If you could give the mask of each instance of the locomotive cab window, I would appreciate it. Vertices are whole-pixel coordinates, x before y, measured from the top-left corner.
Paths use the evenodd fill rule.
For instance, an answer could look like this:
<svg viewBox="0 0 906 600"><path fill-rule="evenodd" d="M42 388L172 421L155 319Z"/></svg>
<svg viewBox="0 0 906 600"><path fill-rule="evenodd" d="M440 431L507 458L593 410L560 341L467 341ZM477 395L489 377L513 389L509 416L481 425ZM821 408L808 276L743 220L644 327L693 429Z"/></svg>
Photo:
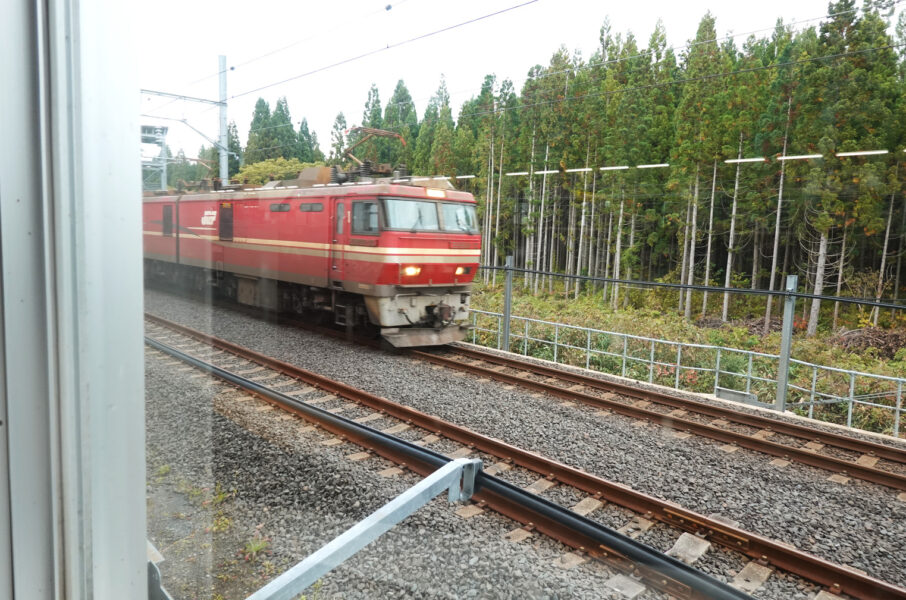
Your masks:
<svg viewBox="0 0 906 600"><path fill-rule="evenodd" d="M300 212L323 212L323 203L317 202L319 203L301 203L299 206Z"/></svg>
<svg viewBox="0 0 906 600"><path fill-rule="evenodd" d="M352 205L352 234L376 235L379 233L379 228L378 207L376 202L354 202Z"/></svg>
<svg viewBox="0 0 906 600"><path fill-rule="evenodd" d="M270 206L270 212L290 212L290 204L286 203L271 203Z"/></svg>
<svg viewBox="0 0 906 600"><path fill-rule="evenodd" d="M429 201L386 198L384 202L386 227L390 229L405 230L414 233L418 231L438 231L439 227L437 203Z"/></svg>
<svg viewBox="0 0 906 600"><path fill-rule="evenodd" d="M453 232L462 232L474 234L478 232L476 211L474 205L461 203L442 203L442 207L443 227L444 231Z"/></svg>

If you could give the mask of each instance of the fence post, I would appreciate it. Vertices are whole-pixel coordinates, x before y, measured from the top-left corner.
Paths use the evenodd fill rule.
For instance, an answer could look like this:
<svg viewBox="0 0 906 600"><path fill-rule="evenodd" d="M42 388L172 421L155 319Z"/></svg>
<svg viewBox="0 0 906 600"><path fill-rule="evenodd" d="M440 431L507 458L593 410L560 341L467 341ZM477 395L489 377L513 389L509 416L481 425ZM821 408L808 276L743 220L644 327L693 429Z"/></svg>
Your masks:
<svg viewBox="0 0 906 600"><path fill-rule="evenodd" d="M784 296L784 307L781 344L777 378L777 394L774 408L781 412L785 411L787 397L791 348L795 307L795 297L789 294L796 292L798 285L798 275L788 275L785 290L788 294Z"/></svg>
<svg viewBox="0 0 906 600"><path fill-rule="evenodd" d="M502 334L502 349L508 352L510 351L510 324L512 299L513 261L513 256L507 256L505 263L505 285L504 308Z"/></svg>

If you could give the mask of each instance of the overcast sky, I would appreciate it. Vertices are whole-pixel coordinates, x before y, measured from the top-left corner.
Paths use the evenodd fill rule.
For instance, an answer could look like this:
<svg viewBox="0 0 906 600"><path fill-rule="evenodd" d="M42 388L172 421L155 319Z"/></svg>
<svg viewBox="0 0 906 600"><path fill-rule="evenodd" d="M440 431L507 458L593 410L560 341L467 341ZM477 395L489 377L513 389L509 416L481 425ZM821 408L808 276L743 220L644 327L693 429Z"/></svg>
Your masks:
<svg viewBox="0 0 906 600"><path fill-rule="evenodd" d="M423 0L350 0L344 3L261 0L255 2L227 0L160 0L140 4L140 81L142 88L214 99L218 96L217 62L219 53L228 56L228 118L237 123L241 142L245 146L254 103L260 95L273 106L279 97L286 96L295 125L304 117L317 134L322 150L328 153L330 130L337 112L344 111L349 125L360 123L370 84L376 83L384 107L401 77L412 94L420 119L443 74L451 95L454 117L464 101L475 95L486 73L513 80L518 91L530 66L547 63L560 44L588 59L598 46L600 27L609 16L613 32L632 31L643 48L659 17L665 23L669 45L678 48L694 37L698 23L708 9L716 16L718 36L735 34L739 46L748 33L772 28L779 16L787 22L819 18L827 13L827 0L760 0L756 2L696 0L648 2L561 0L539 0L494 16L390 49L386 47L518 5L527 0L458 0L454 2ZM142 113L185 120L215 140L219 131L217 107L142 95ZM183 123L143 118L141 123L169 125L168 144L174 152L181 148L192 158L206 141ZM251 90L320 69L325 70L257 91ZM375 54L334 67L328 66L370 52Z"/></svg>

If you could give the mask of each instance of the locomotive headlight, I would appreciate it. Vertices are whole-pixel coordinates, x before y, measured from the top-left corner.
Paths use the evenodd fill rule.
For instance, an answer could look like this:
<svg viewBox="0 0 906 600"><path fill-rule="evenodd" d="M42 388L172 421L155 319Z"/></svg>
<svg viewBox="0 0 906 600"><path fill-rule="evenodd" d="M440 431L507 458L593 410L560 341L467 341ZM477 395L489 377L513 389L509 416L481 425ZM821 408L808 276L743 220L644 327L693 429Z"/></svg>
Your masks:
<svg viewBox="0 0 906 600"><path fill-rule="evenodd" d="M455 271L455 275L460 275L464 274L465 270L465 268L461 266L458 266Z"/></svg>
<svg viewBox="0 0 906 600"><path fill-rule="evenodd" d="M403 268L403 275L407 276L412 277L419 275L421 270L421 266L414 266L410 265Z"/></svg>

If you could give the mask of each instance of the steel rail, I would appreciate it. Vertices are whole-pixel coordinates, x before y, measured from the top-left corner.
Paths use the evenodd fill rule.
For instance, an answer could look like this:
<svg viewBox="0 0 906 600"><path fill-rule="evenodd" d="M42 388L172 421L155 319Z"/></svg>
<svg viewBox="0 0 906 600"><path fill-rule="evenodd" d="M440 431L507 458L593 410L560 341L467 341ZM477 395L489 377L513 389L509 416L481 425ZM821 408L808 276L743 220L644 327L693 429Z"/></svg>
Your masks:
<svg viewBox="0 0 906 600"><path fill-rule="evenodd" d="M535 529L625 572L641 577L649 586L671 595L692 599L729 599L752 600L751 596L692 567L581 515L479 470L476 476L474 499L516 521L531 525ZM428 475L452 460L444 455L313 406L195 357L147 336L144 342L151 347L238 386L320 425L326 430L343 437L424 476ZM325 383L330 380L307 372L311 380ZM339 384L348 391L355 388ZM358 391L353 396L366 394Z"/></svg>
<svg viewBox="0 0 906 600"><path fill-rule="evenodd" d="M540 391L566 399L576 401L634 418L648 420L676 430L688 432L763 453L795 461L818 468L851 476L899 490L906 490L906 476L829 456L821 455L815 452L782 444L758 437L751 436L675 416L666 415L649 409L565 388L545 382L529 380L523 376L507 374L489 368L468 364L435 354L422 351L410 351L411 355L435 364L490 378L499 381ZM654 402L659 401L658 392L628 387L619 393Z"/></svg>
<svg viewBox="0 0 906 600"><path fill-rule="evenodd" d="M637 398L726 420L824 444L875 456L886 460L906 464L906 448L900 448L856 438L847 435L824 431L808 426L750 413L745 413L650 389L643 389L631 384L605 380L557 368L487 352L469 347L456 345L445 347L449 351L476 359L525 371L538 375L559 379L599 390Z"/></svg>
<svg viewBox="0 0 906 600"><path fill-rule="evenodd" d="M791 546L727 524L589 473L445 421L422 412L326 378L290 364L155 316L146 314L148 320L246 359L263 365L323 390L365 405L375 410L533 471L554 480L674 527L703 537L713 542L744 554L758 561L764 561L835 591L866 599L900 598L906 600L906 590L845 566L835 564ZM524 523L531 523L540 531L559 539L568 545L591 552L597 547L586 540L558 538L555 524L510 517ZM490 506L505 514L506 507L488 502ZM599 559L615 559L600 552Z"/></svg>

